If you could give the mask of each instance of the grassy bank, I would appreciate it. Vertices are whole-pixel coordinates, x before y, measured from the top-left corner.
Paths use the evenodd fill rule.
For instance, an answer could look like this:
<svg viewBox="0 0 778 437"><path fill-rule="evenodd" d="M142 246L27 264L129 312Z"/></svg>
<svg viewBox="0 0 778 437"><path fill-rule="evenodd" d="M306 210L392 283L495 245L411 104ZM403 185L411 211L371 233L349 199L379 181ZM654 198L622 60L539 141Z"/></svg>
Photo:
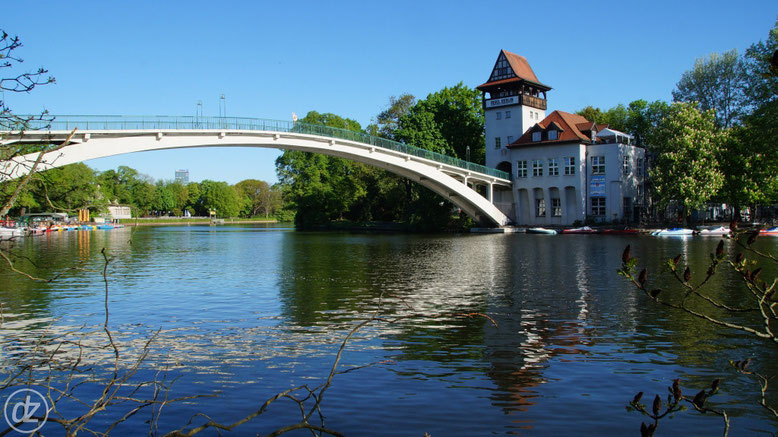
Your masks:
<svg viewBox="0 0 778 437"><path fill-rule="evenodd" d="M210 224L212 219L205 217L192 217L188 218L182 217L166 217L164 218L144 218L120 219L120 223L129 226L137 226L160 225L180 225L203 224ZM270 223L278 222L272 218L267 219L263 218L225 218L217 220L223 220L224 224L247 224Z"/></svg>

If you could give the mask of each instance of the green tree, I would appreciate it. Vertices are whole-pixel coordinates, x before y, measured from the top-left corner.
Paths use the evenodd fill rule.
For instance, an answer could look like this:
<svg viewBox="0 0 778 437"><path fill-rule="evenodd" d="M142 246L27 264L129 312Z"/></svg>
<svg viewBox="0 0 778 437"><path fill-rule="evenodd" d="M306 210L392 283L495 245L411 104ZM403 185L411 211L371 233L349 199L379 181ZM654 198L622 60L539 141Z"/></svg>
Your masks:
<svg viewBox="0 0 778 437"><path fill-rule="evenodd" d="M443 136L438 125L435 121L435 114L425 110L412 111L412 112L401 118L400 127L395 133L396 139L410 145L443 154L454 156L454 150L448 143Z"/></svg>
<svg viewBox="0 0 778 437"><path fill-rule="evenodd" d="M173 191L169 188L169 184L167 184L163 181L158 181L154 187L153 200L151 205L151 209L162 212L162 213L171 212L176 207L176 203Z"/></svg>
<svg viewBox="0 0 778 437"><path fill-rule="evenodd" d="M447 87L440 91L431 94L425 99L420 101L399 119L399 128L395 131L395 139L417 147L465 159L469 147L471 161L483 163L485 158L485 140L483 134L484 119L480 93L460 83L453 87ZM456 225L452 215L453 205L433 192L417 184L408 184L406 195L407 200L403 219L413 228L426 231L447 229Z"/></svg>
<svg viewBox="0 0 778 437"><path fill-rule="evenodd" d="M301 228L323 225L332 220L347 218L351 205L358 199L366 195L366 189L357 176L365 171L365 165L344 159L306 152L287 150L276 161L276 169L282 189L286 208L295 209L295 225ZM329 113L322 114L312 110L299 122L303 123L314 124L362 132L359 122Z"/></svg>
<svg viewBox="0 0 778 437"><path fill-rule="evenodd" d="M188 197L188 188L178 181L173 181L166 184L167 189L171 192L173 199L174 207L173 205L172 211L175 216L182 216L183 212L187 205Z"/></svg>
<svg viewBox="0 0 778 437"><path fill-rule="evenodd" d="M200 183L199 211L207 212L213 209L219 217L236 217L240 214L241 206L238 194L234 188L230 186L225 182L220 182L205 180Z"/></svg>
<svg viewBox="0 0 778 437"><path fill-rule="evenodd" d="M598 124L603 122L603 114L600 108L593 107L589 105L578 111L575 113L582 116L588 120Z"/></svg>
<svg viewBox="0 0 778 437"><path fill-rule="evenodd" d="M750 114L754 112L761 106L774 101L778 98L778 19L773 27L770 31L767 40L752 44L746 51L743 60L743 67L745 71L746 83L745 95Z"/></svg>
<svg viewBox="0 0 778 437"><path fill-rule="evenodd" d="M742 125L733 127L727 137L720 159L725 178L722 196L729 203L733 205L738 219L741 207L761 203L772 203L778 200L778 149L775 142L778 137L778 64L778 43L778 20L775 26L770 30L768 39L751 45L742 60L742 65L745 72L744 89L744 100L740 109L742 115Z"/></svg>
<svg viewBox="0 0 778 437"><path fill-rule="evenodd" d="M395 139L395 133L399 126L399 121L401 117L409 112L412 107L416 104L415 96L405 93L397 97L391 95L388 107L377 115L376 120L376 124L368 127L369 133L391 139ZM375 126L375 130L371 129Z"/></svg>
<svg viewBox="0 0 778 437"><path fill-rule="evenodd" d="M23 61L16 51L23 46L18 36L11 36L0 28L0 68L4 73L0 79L0 131L22 130L27 128L30 121L34 119L51 121L46 111L37 116L25 117L17 116L7 105L5 92L27 94L38 86L55 83L55 79L48 75L48 71L40 67L34 72L17 70ZM26 188L32 177L31 176L15 181L0 182L0 217L4 217L19 200L26 207L34 206L36 202ZM54 150L62 146L50 145L20 145L12 143L0 146L0 159L6 160L34 152L42 152ZM0 180L7 176L4 172L11 169L0 166ZM29 161L28 165L34 170L35 164Z"/></svg>
<svg viewBox="0 0 778 437"><path fill-rule="evenodd" d="M99 196L94 171L82 162L48 170L39 174L40 180L35 183L34 195L38 198L37 203L44 209L51 207L59 210L74 211L81 208L92 207L98 207Z"/></svg>
<svg viewBox="0 0 778 437"><path fill-rule="evenodd" d="M610 128L623 132L629 132L629 118L630 114L628 109L622 103L604 112L601 109L590 106L588 106L576 112L576 114L580 115L593 122L599 125L606 125Z"/></svg>
<svg viewBox="0 0 778 437"><path fill-rule="evenodd" d="M155 187L150 179L139 179L130 186L130 203L135 209L137 216L148 215L152 208L152 205L154 201Z"/></svg>
<svg viewBox="0 0 778 437"><path fill-rule="evenodd" d="M253 179L247 179L236 184L236 188L245 199L244 204L244 214L248 217L254 217L263 214L266 218L275 213L281 206L281 191L276 187L272 187L266 182Z"/></svg>
<svg viewBox="0 0 778 437"><path fill-rule="evenodd" d="M653 131L664 118L668 111L670 106L666 102L658 100L650 103L644 100L635 100L628 105L627 112L628 113L627 120L626 131L635 137L636 144L643 146L647 146L647 140Z"/></svg>
<svg viewBox="0 0 778 437"><path fill-rule="evenodd" d="M400 118L395 134L396 139L414 146L465 159L469 148L471 161L483 164L485 159L484 116L480 92L460 83L452 87L446 87L439 91L428 95L426 99L420 101Z"/></svg>
<svg viewBox="0 0 778 437"><path fill-rule="evenodd" d="M185 209L188 209L194 215L207 216L209 211L204 211L201 206L200 198L201 194L200 184L196 182L191 182L186 185L186 190L187 198L185 206Z"/></svg>
<svg viewBox="0 0 778 437"><path fill-rule="evenodd" d="M738 122L743 117L745 101L745 71L744 66L736 50L733 49L722 54L714 53L706 59L702 58L695 60L694 67L683 74L675 89L672 93L674 100L680 102L697 102L701 111L714 110L716 115L716 125L722 128L727 128Z"/></svg>
<svg viewBox="0 0 778 437"><path fill-rule="evenodd" d="M668 114L658 125L649 138L651 149L656 157L650 173L656 193L659 197L660 206L667 206L670 201L677 201L684 210L684 225L691 211L697 209L717 193L723 183L723 175L718 164L719 149L724 138L715 125L715 116L713 111L700 112L693 103L674 103L669 108Z"/></svg>

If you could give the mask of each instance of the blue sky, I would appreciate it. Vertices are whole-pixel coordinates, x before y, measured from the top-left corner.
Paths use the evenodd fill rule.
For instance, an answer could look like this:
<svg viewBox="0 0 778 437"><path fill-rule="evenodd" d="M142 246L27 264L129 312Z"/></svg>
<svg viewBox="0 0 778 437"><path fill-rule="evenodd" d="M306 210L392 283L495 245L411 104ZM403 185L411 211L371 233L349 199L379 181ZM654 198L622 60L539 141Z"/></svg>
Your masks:
<svg viewBox="0 0 778 437"><path fill-rule="evenodd" d="M765 38L778 17L778 1L599 1L585 2L493 1L479 2L399 0L390 2L252 1L44 1L34 3L14 2L4 6L1 27L22 39L23 70L33 70L44 65L58 82L22 95L4 94L9 105L17 114L48 110L53 114L195 115L198 100L202 101L204 115L219 115L219 95L225 94L227 115L287 120L312 110L335 113L367 125L387 104L390 96L408 92L419 98L461 81L472 88L486 81L501 48L525 56L540 80L554 88L548 94L549 110L575 111L590 104L604 109L637 99L668 100L682 73L691 68L696 58L735 48L741 53L751 44ZM156 179L172 179L176 168L189 168L191 180L213 179L235 183L248 177L276 182L274 160L280 151L259 149L185 150L138 153L87 162L100 171L126 164Z"/></svg>

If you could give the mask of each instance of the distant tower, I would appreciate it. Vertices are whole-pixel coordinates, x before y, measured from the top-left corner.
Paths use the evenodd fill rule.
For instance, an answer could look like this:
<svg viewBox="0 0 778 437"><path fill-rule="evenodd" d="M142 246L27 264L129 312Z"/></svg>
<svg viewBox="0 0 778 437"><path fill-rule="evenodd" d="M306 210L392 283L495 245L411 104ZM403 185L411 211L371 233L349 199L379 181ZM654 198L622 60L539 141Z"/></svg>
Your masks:
<svg viewBox="0 0 778 437"><path fill-rule="evenodd" d="M483 92L482 97L485 114L486 164L485 165L509 172L513 175L510 153L506 146L518 139L528 129L545 118L547 105L546 92L552 88L540 83L526 59L516 54L501 50L488 81L476 88Z"/></svg>
<svg viewBox="0 0 778 437"><path fill-rule="evenodd" d="M188 184L189 182L189 171L186 169L182 169L180 170L176 170L175 173L175 181L180 183L183 184Z"/></svg>

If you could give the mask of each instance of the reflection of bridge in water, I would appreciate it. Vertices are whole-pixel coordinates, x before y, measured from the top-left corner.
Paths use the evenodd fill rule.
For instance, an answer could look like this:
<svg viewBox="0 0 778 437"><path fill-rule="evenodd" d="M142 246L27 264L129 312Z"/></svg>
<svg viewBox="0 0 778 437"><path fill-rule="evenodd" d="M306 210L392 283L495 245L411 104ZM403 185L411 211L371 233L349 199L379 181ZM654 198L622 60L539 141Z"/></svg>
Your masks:
<svg viewBox="0 0 778 437"><path fill-rule="evenodd" d="M43 170L98 158L136 152L167 149L202 147L255 147L297 150L324 154L349 159L381 168L419 183L447 199L480 223L499 226L508 225L512 202L494 202L495 199L512 199L510 177L508 173L434 152L367 134L317 125L250 118L192 117L78 116L56 116L54 122L33 121L28 130L3 134L0 145L20 143L46 143L57 144L66 140L73 129L78 128L67 146L45 155L37 170ZM13 179L27 174L38 154L29 154L0 164L2 174Z"/></svg>

